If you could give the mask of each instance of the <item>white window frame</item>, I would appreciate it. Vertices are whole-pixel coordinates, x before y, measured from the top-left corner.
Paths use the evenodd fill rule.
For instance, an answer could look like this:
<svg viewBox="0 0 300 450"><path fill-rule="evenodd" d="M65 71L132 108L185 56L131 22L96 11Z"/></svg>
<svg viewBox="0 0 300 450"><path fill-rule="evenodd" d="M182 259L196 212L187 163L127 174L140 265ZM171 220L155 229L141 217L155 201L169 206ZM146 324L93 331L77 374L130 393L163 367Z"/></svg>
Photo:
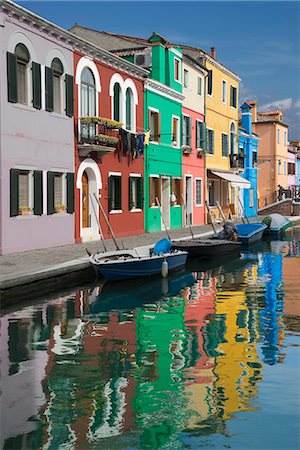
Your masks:
<svg viewBox="0 0 300 450"><path fill-rule="evenodd" d="M177 121L177 128L176 132L177 134L177 138L178 142L173 142L173 139L172 142L172 146L176 148L179 148L180 146L180 117L176 116L177 115L172 115L172 119L171 130L172 140L173 138L173 119L176 119Z"/></svg>
<svg viewBox="0 0 300 450"><path fill-rule="evenodd" d="M174 56L174 80L179 83L181 84L182 82L182 75L181 73L182 69L181 64L181 60L178 58ZM177 80L176 75L176 65L175 61L178 61L178 73L179 77Z"/></svg>
<svg viewBox="0 0 300 450"><path fill-rule="evenodd" d="M203 206L203 179L200 177L196 177L195 180L195 205L198 207ZM197 203L197 181L200 181L201 183L201 203Z"/></svg>
<svg viewBox="0 0 300 450"><path fill-rule="evenodd" d="M142 178L142 175L137 173L130 173L129 176L129 178ZM129 210L131 211L130 212L134 213L137 212L142 212L142 209L140 208L133 208Z"/></svg>
<svg viewBox="0 0 300 450"><path fill-rule="evenodd" d="M109 172L108 175L108 179L111 176L115 176L115 177L119 176L121 179L122 181L122 173L120 172ZM123 212L123 210L118 210L114 209L114 210L109 211L109 214L119 214Z"/></svg>
<svg viewBox="0 0 300 450"><path fill-rule="evenodd" d="M222 102L223 104L227 104L227 81L223 79L222 82Z"/></svg>
<svg viewBox="0 0 300 450"><path fill-rule="evenodd" d="M34 206L34 180L33 178L34 170L32 167L24 166L23 166L14 167L20 171L24 171L28 172L27 177L28 175L28 205L27 205L30 209L29 213L26 217L30 216L34 216L34 210L33 212ZM20 201L20 194L18 191L18 198ZM21 215L20 215L17 217L25 217Z"/></svg>
<svg viewBox="0 0 300 450"><path fill-rule="evenodd" d="M155 141L151 140L151 136L150 121L150 117L149 111L151 112L158 113L158 130L159 132L160 125L161 115L159 110L155 108L151 107L148 107L148 121L149 119L148 127L150 131L150 141L148 141L152 144L159 145L160 141L161 140ZM160 139L159 137L158 139Z"/></svg>
<svg viewBox="0 0 300 450"><path fill-rule="evenodd" d="M183 68L183 86L185 89L189 89L190 83L190 73L188 69L187 68ZM185 86L185 84L186 80L187 82Z"/></svg>

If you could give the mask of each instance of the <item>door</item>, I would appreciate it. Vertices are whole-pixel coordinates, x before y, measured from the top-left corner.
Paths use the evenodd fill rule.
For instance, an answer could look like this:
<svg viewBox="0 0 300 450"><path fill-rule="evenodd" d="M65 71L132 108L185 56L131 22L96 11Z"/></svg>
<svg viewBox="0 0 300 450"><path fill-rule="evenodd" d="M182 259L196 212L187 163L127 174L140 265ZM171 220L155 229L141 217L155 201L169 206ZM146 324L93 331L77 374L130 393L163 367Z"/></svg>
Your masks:
<svg viewBox="0 0 300 450"><path fill-rule="evenodd" d="M192 186L192 177L190 176L186 176L185 181L185 207L186 205L185 211L186 209L185 220L186 226L191 225L192 225L193 221L192 207L193 203Z"/></svg>
<svg viewBox="0 0 300 450"><path fill-rule="evenodd" d="M88 177L85 171L84 170L82 177L82 228L88 228L89 226L89 188Z"/></svg>
<svg viewBox="0 0 300 450"><path fill-rule="evenodd" d="M162 189L161 204L162 214L166 228L170 228L170 179L168 178L162 178ZM164 228L164 224L162 224L162 229Z"/></svg>

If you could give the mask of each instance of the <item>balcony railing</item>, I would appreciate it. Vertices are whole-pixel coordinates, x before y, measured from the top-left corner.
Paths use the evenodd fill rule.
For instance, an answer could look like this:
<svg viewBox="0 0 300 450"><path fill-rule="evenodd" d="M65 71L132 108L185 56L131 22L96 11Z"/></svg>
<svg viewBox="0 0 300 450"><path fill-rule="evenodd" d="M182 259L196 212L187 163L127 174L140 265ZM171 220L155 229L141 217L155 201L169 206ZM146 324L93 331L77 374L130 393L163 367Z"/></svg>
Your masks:
<svg viewBox="0 0 300 450"><path fill-rule="evenodd" d="M122 123L108 119L97 117L85 117L80 119L80 132L78 138L78 148L80 153L83 156L92 151L96 151L102 153L100 155L117 150L120 140L118 129L122 127Z"/></svg>
<svg viewBox="0 0 300 450"><path fill-rule="evenodd" d="M245 156L241 155L237 155L233 154L233 156L231 153L230 158L230 168L235 169L244 169L245 167Z"/></svg>

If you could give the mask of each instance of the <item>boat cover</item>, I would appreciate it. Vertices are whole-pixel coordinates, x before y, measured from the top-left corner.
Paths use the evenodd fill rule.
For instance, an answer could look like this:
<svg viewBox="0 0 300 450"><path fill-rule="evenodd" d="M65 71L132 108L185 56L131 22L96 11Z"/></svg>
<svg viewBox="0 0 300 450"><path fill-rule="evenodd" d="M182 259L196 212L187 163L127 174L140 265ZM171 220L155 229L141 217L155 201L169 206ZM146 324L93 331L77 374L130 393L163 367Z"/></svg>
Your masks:
<svg viewBox="0 0 300 450"><path fill-rule="evenodd" d="M169 253L172 246L172 242L165 238L163 239L162 239L155 244L153 254L155 255L159 255L163 253Z"/></svg>
<svg viewBox="0 0 300 450"><path fill-rule="evenodd" d="M286 225L289 221L285 217L280 214L276 213L272 213L265 217L262 222L266 224L269 228L274 229L280 229Z"/></svg>

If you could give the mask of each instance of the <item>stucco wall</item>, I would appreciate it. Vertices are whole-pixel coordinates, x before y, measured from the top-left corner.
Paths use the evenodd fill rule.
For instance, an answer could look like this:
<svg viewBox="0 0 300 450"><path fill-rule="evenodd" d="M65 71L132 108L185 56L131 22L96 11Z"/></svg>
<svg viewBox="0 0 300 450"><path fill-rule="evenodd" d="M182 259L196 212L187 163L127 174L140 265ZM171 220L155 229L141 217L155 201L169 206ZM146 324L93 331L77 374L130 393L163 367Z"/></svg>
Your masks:
<svg viewBox="0 0 300 450"><path fill-rule="evenodd" d="M188 70L189 74L189 84L187 88L184 87L184 78L183 83L182 93L185 97L182 103L182 106L194 111L200 113L204 115L204 92L205 88L204 85L205 79L203 74L192 66L184 62L183 63L183 75L184 73L184 69ZM201 78L202 92L201 96L198 94L198 78Z"/></svg>
<svg viewBox="0 0 300 450"><path fill-rule="evenodd" d="M0 19L4 26L0 28L1 64L0 70L1 78L1 111L6 113L1 114L1 205L1 252L6 253L67 244L74 242L74 219L72 214L60 214L46 215L46 182L47 171L54 170L65 172L74 172L74 164L73 118L69 118L64 114L49 113L44 110L44 99L45 95L44 80L44 66L49 66L53 57L59 57L64 65L65 74L73 75L73 58L71 48L64 45L50 36L1 13ZM13 52L15 46L19 41L26 44L33 61L42 65L42 95L43 101L41 110L35 109L31 106L26 106L7 102L7 74L6 51ZM44 214L40 216L26 216L10 217L10 168L26 168L32 170L42 170L44 178Z"/></svg>

